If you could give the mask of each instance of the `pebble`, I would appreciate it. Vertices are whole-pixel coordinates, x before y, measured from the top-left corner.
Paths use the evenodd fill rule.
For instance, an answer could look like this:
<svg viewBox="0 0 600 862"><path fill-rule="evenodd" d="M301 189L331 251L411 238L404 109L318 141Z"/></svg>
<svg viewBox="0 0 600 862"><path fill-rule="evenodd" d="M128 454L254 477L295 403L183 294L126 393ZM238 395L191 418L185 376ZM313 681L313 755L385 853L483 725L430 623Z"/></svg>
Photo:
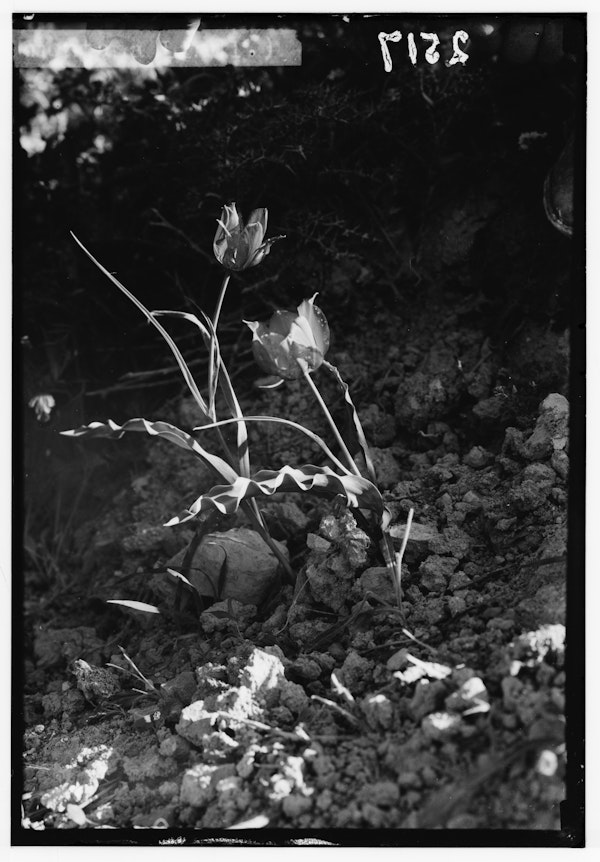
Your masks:
<svg viewBox="0 0 600 862"><path fill-rule="evenodd" d="M489 696L485 685L482 679L477 676L473 676L461 685L459 690L450 695L445 702L446 709L450 711L461 712L469 711L474 712L485 712L489 710Z"/></svg>
<svg viewBox="0 0 600 862"><path fill-rule="evenodd" d="M378 566L366 569L361 575L359 579L360 588L363 594L368 591L374 593L386 601L393 603L395 602L394 588L391 580L389 570L385 567Z"/></svg>
<svg viewBox="0 0 600 862"><path fill-rule="evenodd" d="M470 583L470 578L462 571L458 571L453 574L450 578L449 583L449 587L451 591L455 591L467 588Z"/></svg>
<svg viewBox="0 0 600 862"><path fill-rule="evenodd" d="M540 753L536 767L536 771L540 774L549 777L553 776L555 774L558 767L558 757L554 751L548 749L543 751Z"/></svg>
<svg viewBox="0 0 600 862"><path fill-rule="evenodd" d="M402 649L396 652L388 659L386 663L386 667L391 671L395 671L400 670L406 665L407 661L406 655L407 657L408 650Z"/></svg>
<svg viewBox="0 0 600 862"><path fill-rule="evenodd" d="M308 681L312 681L316 680L320 677L322 672L320 664L316 660L301 654L290 666L289 670L292 671L300 677Z"/></svg>
<svg viewBox="0 0 600 862"><path fill-rule="evenodd" d="M361 791L359 798L379 807L379 806L388 807L396 804L400 798L400 791L398 785L392 781L381 781L370 784L367 784Z"/></svg>
<svg viewBox="0 0 600 862"><path fill-rule="evenodd" d="M447 606L451 616L455 616L458 614L463 612L467 608L467 604L464 598L457 596L450 596L447 600Z"/></svg>
<svg viewBox="0 0 600 862"><path fill-rule="evenodd" d="M282 804L283 811L288 817L293 818L297 817L307 812L312 808L313 802L311 798L298 794L292 794L284 798Z"/></svg>
<svg viewBox="0 0 600 862"><path fill-rule="evenodd" d="M431 682L425 679L420 679L416 684L414 694L409 706L413 718L418 721L430 713L434 712L438 706L443 700L444 696L447 692L447 688L443 682L439 680Z"/></svg>
<svg viewBox="0 0 600 862"><path fill-rule="evenodd" d="M332 548L332 543L328 540L314 533L308 533L306 537L306 545L311 550L322 553L326 553Z"/></svg>
<svg viewBox="0 0 600 862"><path fill-rule="evenodd" d="M468 466L476 470L484 468L493 461L493 455L481 446L474 446L463 458L463 463Z"/></svg>
<svg viewBox="0 0 600 862"><path fill-rule="evenodd" d="M523 445L523 455L530 460L540 460L551 455L552 451L563 450L566 446L568 441L569 423L569 403L565 397L558 393L552 393L540 404L540 412L533 432Z"/></svg>
<svg viewBox="0 0 600 862"><path fill-rule="evenodd" d="M393 718L393 707L389 698L382 694L376 694L365 697L361 702L361 708L370 727L375 730L381 728L388 729L391 727Z"/></svg>
<svg viewBox="0 0 600 862"><path fill-rule="evenodd" d="M379 807L370 803L364 803L361 810L362 816L369 826L376 829L382 826L384 819L384 814Z"/></svg>
<svg viewBox="0 0 600 862"><path fill-rule="evenodd" d="M435 712L424 717L421 722L421 728L424 734L428 739L437 741L445 739L451 736L460 729L462 722L460 716L446 712Z"/></svg>
<svg viewBox="0 0 600 862"><path fill-rule="evenodd" d="M418 572L418 577L420 584L431 592L442 593L446 590L448 579L451 576L458 565L458 559L454 557L444 557L437 555L430 555L420 566Z"/></svg>
<svg viewBox="0 0 600 862"><path fill-rule="evenodd" d="M569 470L569 457L564 450L555 450L552 455L550 464L559 477L565 480L568 478Z"/></svg>

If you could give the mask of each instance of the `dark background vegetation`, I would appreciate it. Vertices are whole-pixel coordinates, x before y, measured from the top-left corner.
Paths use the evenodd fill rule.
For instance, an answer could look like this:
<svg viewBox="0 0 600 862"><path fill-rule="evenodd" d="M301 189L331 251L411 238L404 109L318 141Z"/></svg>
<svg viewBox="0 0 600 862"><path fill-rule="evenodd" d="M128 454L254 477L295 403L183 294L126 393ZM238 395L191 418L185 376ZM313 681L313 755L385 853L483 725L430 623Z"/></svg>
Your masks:
<svg viewBox="0 0 600 862"><path fill-rule="evenodd" d="M482 18L406 20L401 17L284 16L280 17L204 16L201 27L280 26L296 28L304 51L301 68L213 68L148 70L29 69L15 72L15 347L18 363L17 410L24 423L24 448L16 452L23 469L26 546L31 558L56 558L78 516L83 474L91 480L100 464L102 480L86 490L86 506L106 498L112 471L118 478L124 452L135 460L137 443L124 443L119 455L59 438L58 431L97 419L155 418L160 405L181 393L181 383L167 348L132 305L90 264L69 235L72 230L99 260L150 307L212 311L223 273L212 255L212 241L222 204L234 200L245 214L258 205L269 207L269 235L287 235L260 266L233 279L223 312L221 338L230 365L248 385L253 379L249 333L239 324L242 318L266 318L274 307L290 307L318 291L333 330L378 339L373 309L394 314L401 304L425 303L437 290L483 298L481 325L495 344L508 341L525 319L560 332L568 325L572 299L571 246L544 218L542 183L581 114L581 66L572 59L581 46L581 19L566 20L564 54L548 65L533 51L474 44L469 63L449 69L408 62L404 46L390 45L394 71L385 74L377 34L380 30L453 31L457 25L476 28ZM194 331L173 323L173 333L201 375L205 355ZM38 392L52 392L58 404L50 423L38 424L26 402ZM502 18L503 36L527 17ZM449 242L448 211L454 211L456 239ZM87 26L112 26L104 19L89 18ZM520 147L522 134L539 133ZM53 18L61 26L73 26L73 20ZM468 257L461 254L461 240L469 245ZM457 223L456 200L464 204Z"/></svg>

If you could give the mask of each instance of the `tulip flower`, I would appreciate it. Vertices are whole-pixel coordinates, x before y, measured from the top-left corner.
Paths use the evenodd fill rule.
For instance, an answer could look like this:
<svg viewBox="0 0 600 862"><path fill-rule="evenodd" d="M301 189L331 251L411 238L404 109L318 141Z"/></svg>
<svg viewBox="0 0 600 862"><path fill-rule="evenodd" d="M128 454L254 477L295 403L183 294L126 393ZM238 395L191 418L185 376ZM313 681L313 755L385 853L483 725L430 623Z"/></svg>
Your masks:
<svg viewBox="0 0 600 862"><path fill-rule="evenodd" d="M327 321L321 309L314 305L315 294L311 299L305 300L299 305L296 313L278 310L272 316L268 324L260 323L256 321L244 321L253 332L253 353L258 364L267 374L290 380L302 377L304 373L299 360L303 360L310 372L319 368L329 347L330 336Z"/></svg>
<svg viewBox="0 0 600 862"><path fill-rule="evenodd" d="M284 237L280 236L264 241L268 218L268 210L264 208L257 209L252 212L245 226L237 211L236 204L232 203L223 207L213 245L214 253L217 259L225 268L235 271L241 271L259 264L270 251L271 244Z"/></svg>
<svg viewBox="0 0 600 862"><path fill-rule="evenodd" d="M50 394L38 394L29 400L28 405L31 408L35 411L36 419L42 422L48 422L51 416L52 411L56 403L54 397Z"/></svg>

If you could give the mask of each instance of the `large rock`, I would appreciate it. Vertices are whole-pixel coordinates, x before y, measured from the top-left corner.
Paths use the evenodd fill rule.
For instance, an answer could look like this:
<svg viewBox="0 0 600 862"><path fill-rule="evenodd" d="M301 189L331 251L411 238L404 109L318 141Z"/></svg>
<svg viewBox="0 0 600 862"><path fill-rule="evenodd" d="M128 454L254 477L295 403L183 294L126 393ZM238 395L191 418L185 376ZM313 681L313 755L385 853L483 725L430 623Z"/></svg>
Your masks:
<svg viewBox="0 0 600 862"><path fill-rule="evenodd" d="M278 575L278 560L257 532L242 527L229 530L225 532L208 534L200 544L193 557L188 578L202 596L211 596L220 600L230 598L245 604L259 605L277 581ZM181 571L187 548L183 549L166 564L168 568ZM276 543L287 557L287 548L280 542Z"/></svg>

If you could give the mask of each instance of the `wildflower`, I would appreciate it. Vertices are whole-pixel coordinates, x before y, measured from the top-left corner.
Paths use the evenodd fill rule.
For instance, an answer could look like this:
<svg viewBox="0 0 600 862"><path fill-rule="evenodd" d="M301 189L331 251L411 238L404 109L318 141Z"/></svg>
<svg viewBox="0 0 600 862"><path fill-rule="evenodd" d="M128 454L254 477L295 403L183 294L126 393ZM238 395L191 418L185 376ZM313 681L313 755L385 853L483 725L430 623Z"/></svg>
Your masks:
<svg viewBox="0 0 600 862"><path fill-rule="evenodd" d="M239 271L255 266L270 252L271 245L278 240L285 237L280 236L264 241L268 218L268 210L264 208L253 210L245 227L237 211L236 204L232 203L223 207L213 245L214 254L219 262L228 269Z"/></svg>
<svg viewBox="0 0 600 862"><path fill-rule="evenodd" d="M315 294L311 299L305 300L298 306L297 313L279 310L273 314L268 324L260 323L256 321L244 321L253 332L253 352L258 365L268 374L289 380L299 378L304 374L298 359L304 360L310 372L319 368L329 347L330 336L327 321L321 309L314 305Z"/></svg>
<svg viewBox="0 0 600 862"><path fill-rule="evenodd" d="M37 394L28 401L28 406L34 409L37 421L48 422L52 411L55 406L55 398L50 394Z"/></svg>

